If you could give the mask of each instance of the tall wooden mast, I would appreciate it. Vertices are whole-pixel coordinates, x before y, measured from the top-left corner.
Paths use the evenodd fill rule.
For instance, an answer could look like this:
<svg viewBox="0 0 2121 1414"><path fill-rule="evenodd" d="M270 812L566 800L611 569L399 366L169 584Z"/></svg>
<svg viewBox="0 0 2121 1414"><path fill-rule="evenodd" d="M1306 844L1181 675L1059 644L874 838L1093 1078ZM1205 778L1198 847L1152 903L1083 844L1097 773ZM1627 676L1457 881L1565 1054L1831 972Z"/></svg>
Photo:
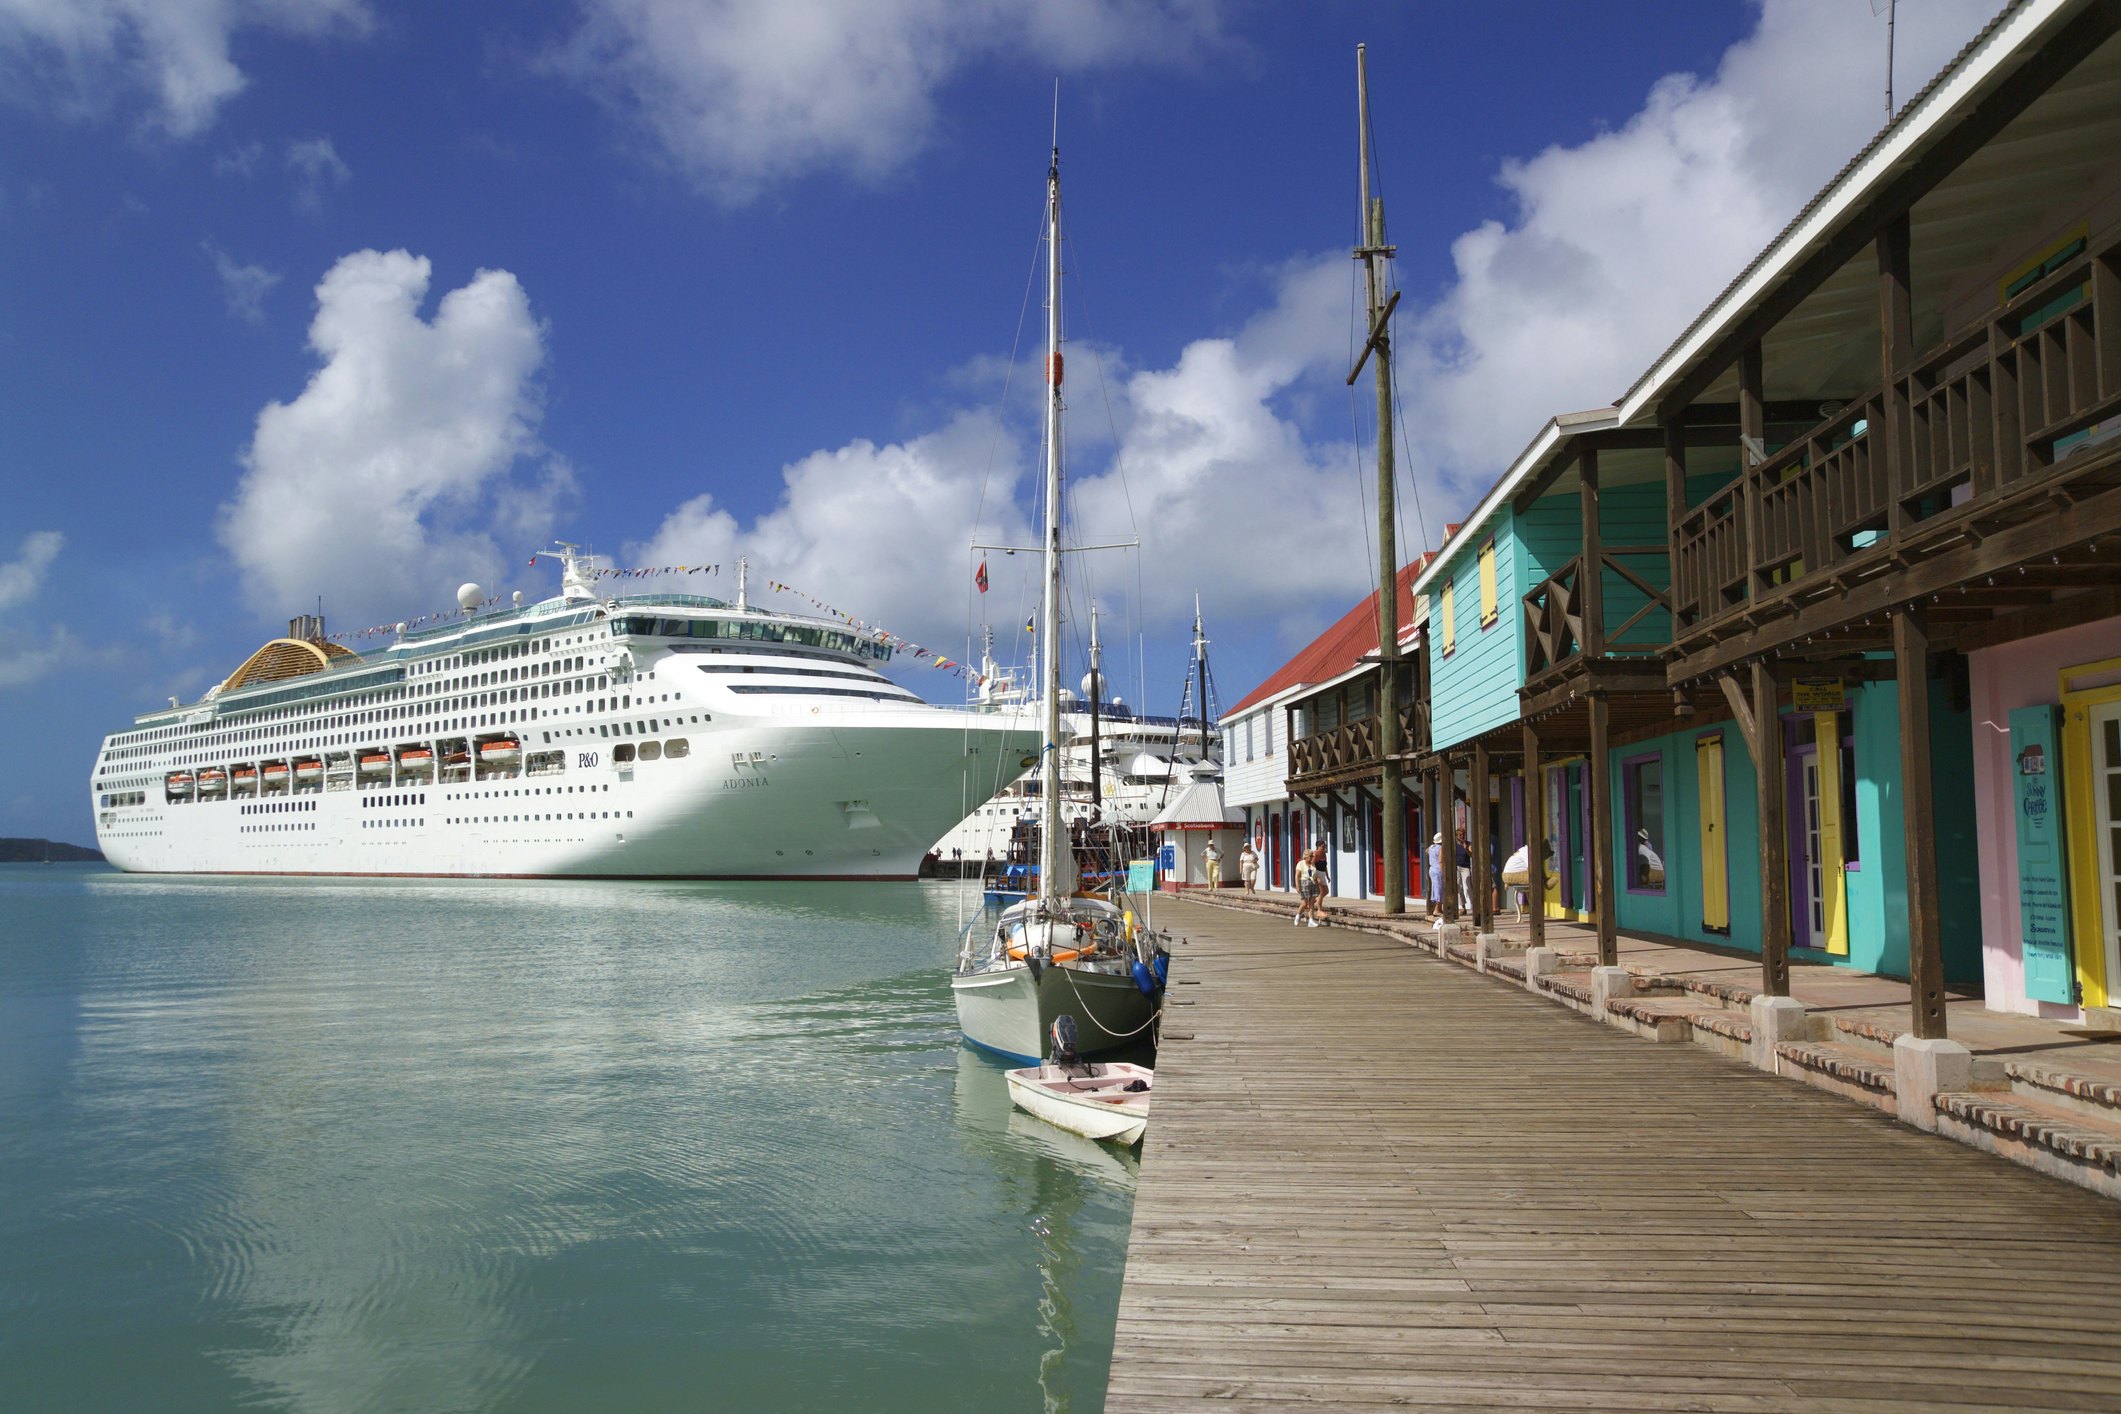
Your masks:
<svg viewBox="0 0 2121 1414"><path fill-rule="evenodd" d="M1379 749L1381 760L1381 837L1378 843L1384 866L1383 912L1390 914L1404 913L1406 896L1405 814L1399 715L1401 677L1398 624L1395 477L1389 321L1399 295L1386 296L1386 281L1381 264L1396 253L1386 242L1382 198L1371 198L1371 158L1365 45L1357 45L1361 240L1353 255L1364 262L1369 335L1348 381L1350 385L1374 352L1377 407L1377 499L1379 571Z"/></svg>
<svg viewBox="0 0 2121 1414"><path fill-rule="evenodd" d="M1062 863L1069 845L1062 821L1061 794L1065 781L1065 744L1062 738L1060 635L1062 579L1061 452L1062 408L1060 197L1057 143L1049 164L1047 207L1048 272L1047 291L1046 464L1045 468L1044 587L1041 602L1038 645L1042 658L1043 727L1040 872L1039 897L1052 902L1072 892L1072 869L1065 878Z"/></svg>

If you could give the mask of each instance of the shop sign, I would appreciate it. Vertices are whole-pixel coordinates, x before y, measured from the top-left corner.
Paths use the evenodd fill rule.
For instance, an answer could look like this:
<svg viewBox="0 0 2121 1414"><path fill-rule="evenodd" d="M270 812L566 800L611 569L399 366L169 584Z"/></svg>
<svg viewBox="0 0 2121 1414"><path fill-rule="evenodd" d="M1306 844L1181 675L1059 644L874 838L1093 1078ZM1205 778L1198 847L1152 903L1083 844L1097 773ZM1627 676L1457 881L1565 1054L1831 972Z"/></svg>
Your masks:
<svg viewBox="0 0 2121 1414"><path fill-rule="evenodd" d="M1793 690L1793 707L1800 712L1839 712L1845 710L1845 690L1843 682L1839 677L1803 677L1795 680Z"/></svg>
<svg viewBox="0 0 2121 1414"><path fill-rule="evenodd" d="M2026 991L2030 999L2068 1004L2074 999L2074 978L2069 942L2068 897L2055 707L2043 705L2017 709L2009 714L2020 909Z"/></svg>

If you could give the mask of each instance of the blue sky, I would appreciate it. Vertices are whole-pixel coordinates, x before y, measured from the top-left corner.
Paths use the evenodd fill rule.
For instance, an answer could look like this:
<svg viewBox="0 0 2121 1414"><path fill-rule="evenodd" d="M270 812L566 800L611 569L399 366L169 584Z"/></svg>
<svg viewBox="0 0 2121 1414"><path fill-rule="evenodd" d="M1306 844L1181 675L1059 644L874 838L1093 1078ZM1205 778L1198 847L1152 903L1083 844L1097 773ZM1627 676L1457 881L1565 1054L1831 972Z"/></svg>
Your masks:
<svg viewBox="0 0 2121 1414"><path fill-rule="evenodd" d="M524 560L559 534L634 566L734 561L957 657L977 616L969 542L1022 535L1034 512L1036 304L1027 305L1057 77L1068 233L1072 512L1085 538L1142 538L1141 554L1098 556L1083 574L1126 658L1119 690L1155 710L1174 707L1194 593L1207 613L1220 699L1231 703L1366 590L1370 400L1342 387L1354 319L1354 44L1366 40L1400 306L1404 553L1434 542L1550 413L1609 401L1881 122L1885 27L1865 0L1407 5L968 0L621 0L440 6L372 0L0 0L0 715L16 748L0 833L90 838L87 775L97 739L172 694L193 698L320 595L334 630L444 610L462 579L539 596L555 579ZM1908 96L1997 8L1997 0L1911 0L1901 7L1898 87ZM984 607L1014 649L1030 586L1019 561L998 562ZM960 684L915 670L907 680L942 701Z"/></svg>

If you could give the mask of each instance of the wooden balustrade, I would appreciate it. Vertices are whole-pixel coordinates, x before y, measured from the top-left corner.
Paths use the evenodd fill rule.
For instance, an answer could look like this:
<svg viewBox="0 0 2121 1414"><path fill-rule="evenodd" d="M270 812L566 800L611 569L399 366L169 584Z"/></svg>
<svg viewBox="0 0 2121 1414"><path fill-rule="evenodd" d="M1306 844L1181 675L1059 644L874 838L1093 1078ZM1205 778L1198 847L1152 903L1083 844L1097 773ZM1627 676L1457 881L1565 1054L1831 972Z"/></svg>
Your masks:
<svg viewBox="0 0 2121 1414"><path fill-rule="evenodd" d="M1599 555L1602 566L1641 593L1644 602L1617 625L1599 625L1596 634L1586 621L1582 577L1583 555L1575 556L1524 596L1526 673L1528 680L1580 654L1607 657L1638 657L1658 653L1669 643L1669 634L1656 633L1649 639L1629 640L1629 633L1656 611L1672 608L1671 594L1655 586L1623 563L1623 557L1666 557L1665 546L1609 546Z"/></svg>
<svg viewBox="0 0 2121 1414"><path fill-rule="evenodd" d="M1690 510L1675 527L1672 601L1679 632L1811 578L1890 540L1896 529L2012 489L2059 466L2097 425L2121 415L2121 244L2078 254L1916 361L1897 383L1906 423L1897 485L1885 454L1887 401L1883 384L1854 399Z"/></svg>
<svg viewBox="0 0 2121 1414"><path fill-rule="evenodd" d="M1367 717L1298 739L1291 744L1288 778L1294 781L1374 768L1383 760L1378 717ZM1402 753L1413 753L1427 748L1426 704L1411 704L1400 711Z"/></svg>

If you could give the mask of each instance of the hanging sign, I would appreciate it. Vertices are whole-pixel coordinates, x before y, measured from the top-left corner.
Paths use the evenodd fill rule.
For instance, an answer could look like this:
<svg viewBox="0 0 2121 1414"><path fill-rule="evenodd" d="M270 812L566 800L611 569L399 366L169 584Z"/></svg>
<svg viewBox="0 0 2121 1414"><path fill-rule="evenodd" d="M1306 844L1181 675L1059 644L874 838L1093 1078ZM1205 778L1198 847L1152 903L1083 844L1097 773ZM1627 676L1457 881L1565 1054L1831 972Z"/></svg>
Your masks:
<svg viewBox="0 0 2121 1414"><path fill-rule="evenodd" d="M1793 707L1799 712L1839 712L1845 710L1845 686L1839 677L1804 677L1795 680L1793 688Z"/></svg>
<svg viewBox="0 0 2121 1414"><path fill-rule="evenodd" d="M2061 812L2059 758L2057 750L2056 707L2043 705L2016 709L2009 714L2015 813L2020 915L2026 994L2031 999L2067 1004L2074 1000L2074 978L2069 942L2067 881Z"/></svg>
<svg viewBox="0 0 2121 1414"><path fill-rule="evenodd" d="M1155 861L1151 859L1137 859L1128 861L1126 889L1129 893L1141 894L1153 891L1155 887Z"/></svg>

